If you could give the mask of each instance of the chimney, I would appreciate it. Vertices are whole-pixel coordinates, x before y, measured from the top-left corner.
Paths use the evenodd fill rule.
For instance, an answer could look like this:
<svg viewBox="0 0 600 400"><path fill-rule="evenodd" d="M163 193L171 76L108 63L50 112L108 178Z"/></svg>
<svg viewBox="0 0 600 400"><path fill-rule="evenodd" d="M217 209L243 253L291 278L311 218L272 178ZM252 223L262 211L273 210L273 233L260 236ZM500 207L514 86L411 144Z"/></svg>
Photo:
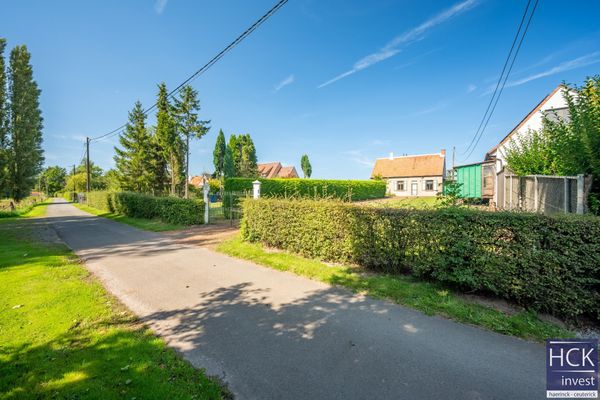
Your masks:
<svg viewBox="0 0 600 400"><path fill-rule="evenodd" d="M441 156L445 156L446 155L446 151L445 149L441 149L440 154Z"/></svg>
<svg viewBox="0 0 600 400"><path fill-rule="evenodd" d="M393 160L394 156L393 152L390 152L389 155L389 159L392 160Z"/></svg>

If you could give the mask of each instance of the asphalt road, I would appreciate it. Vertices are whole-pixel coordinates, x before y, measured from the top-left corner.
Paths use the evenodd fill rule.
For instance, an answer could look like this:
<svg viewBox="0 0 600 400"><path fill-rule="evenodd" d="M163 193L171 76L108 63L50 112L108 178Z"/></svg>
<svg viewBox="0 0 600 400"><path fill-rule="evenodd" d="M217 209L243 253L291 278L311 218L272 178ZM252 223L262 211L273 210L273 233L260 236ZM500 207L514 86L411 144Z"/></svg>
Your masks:
<svg viewBox="0 0 600 400"><path fill-rule="evenodd" d="M57 202L48 207L48 220L61 238L84 260L87 267L100 278L106 287L197 367L205 368L209 374L220 376L239 399L290 399L307 400L330 399L452 399L469 400L492 399L545 399L545 354L543 346L435 317L393 304L355 295L345 290L229 257L204 248L181 244L166 235L141 231L132 227L87 214L66 203Z"/></svg>

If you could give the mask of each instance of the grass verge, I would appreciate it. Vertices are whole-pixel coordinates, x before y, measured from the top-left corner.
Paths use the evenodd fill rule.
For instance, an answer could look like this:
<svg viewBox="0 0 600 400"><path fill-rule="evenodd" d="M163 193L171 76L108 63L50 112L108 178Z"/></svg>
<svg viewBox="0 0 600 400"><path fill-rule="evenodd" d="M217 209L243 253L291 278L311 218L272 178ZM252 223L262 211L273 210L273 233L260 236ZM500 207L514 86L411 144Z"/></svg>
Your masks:
<svg viewBox="0 0 600 400"><path fill-rule="evenodd" d="M540 341L550 338L561 338L574 337L574 333L553 324L540 320L534 312L524 311L510 315L492 308L475 303L457 295L447 288L439 284L419 280L409 276L366 273L358 267L326 264L320 261L306 258L283 251L271 252L265 250L260 244L244 242L239 235L218 245L217 251L282 271L287 271L319 281L348 288L354 292L366 294L376 298L386 299L421 311L429 315L437 314L460 322L480 326L504 334Z"/></svg>
<svg viewBox="0 0 600 400"><path fill-rule="evenodd" d="M220 385L182 359L160 339L138 323L135 318L112 297L103 288L78 262L75 256L63 245L49 243L38 238L43 235L43 227L33 227L33 221L19 220L8 221L0 225L0 281L2 285L0 292L0 399L35 398L140 399L218 399L226 396Z"/></svg>
<svg viewBox="0 0 600 400"><path fill-rule="evenodd" d="M129 217L124 215L112 213L101 210L77 203L73 203L74 206L82 210L91 214L133 226L139 229L158 232L177 230L185 228L186 226L178 224L165 223L159 220Z"/></svg>
<svg viewBox="0 0 600 400"><path fill-rule="evenodd" d="M10 212L0 211L0 221L7 219L24 218L29 218L40 217L45 215L48 202L42 202L33 204L23 209L18 210L14 212Z"/></svg>

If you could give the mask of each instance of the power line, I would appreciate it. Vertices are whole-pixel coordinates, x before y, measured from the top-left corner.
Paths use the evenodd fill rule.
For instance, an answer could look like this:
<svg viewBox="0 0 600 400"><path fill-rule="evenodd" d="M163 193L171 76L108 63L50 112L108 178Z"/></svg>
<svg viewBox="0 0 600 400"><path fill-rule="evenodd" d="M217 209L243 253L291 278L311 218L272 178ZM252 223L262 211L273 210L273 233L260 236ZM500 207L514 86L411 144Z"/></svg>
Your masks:
<svg viewBox="0 0 600 400"><path fill-rule="evenodd" d="M530 14L526 25L522 35L520 37L520 33L529 10L531 0L528 0L516 34L506 59L494 91L478 128L466 150L462 154L469 153L463 160L469 158L476 148L495 110L495 109L517 57L524 39L526 35L539 0L536 0ZM517 40L519 41L515 52L511 62L511 57ZM506 68L510 60L510 65L510 66L507 72Z"/></svg>
<svg viewBox="0 0 600 400"><path fill-rule="evenodd" d="M181 83L174 89L168 93L168 97L172 97L176 94L187 84L203 73L211 67L223 57L228 52L240 43L261 25L287 3L288 0L280 0L268 11L257 20L233 41L210 60ZM90 139L90 141L97 141L101 139L111 137L121 132L127 125L126 123L111 131L99 136ZM158 105L156 101L152 106L142 111L146 115Z"/></svg>

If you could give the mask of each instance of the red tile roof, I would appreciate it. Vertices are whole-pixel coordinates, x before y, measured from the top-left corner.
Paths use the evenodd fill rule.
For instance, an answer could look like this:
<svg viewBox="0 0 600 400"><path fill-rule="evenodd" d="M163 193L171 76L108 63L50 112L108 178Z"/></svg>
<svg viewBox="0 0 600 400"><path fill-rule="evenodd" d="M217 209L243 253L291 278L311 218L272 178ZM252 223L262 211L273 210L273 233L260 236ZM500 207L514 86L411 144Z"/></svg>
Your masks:
<svg viewBox="0 0 600 400"><path fill-rule="evenodd" d="M381 158L376 160L371 177L381 176L382 178L403 177L443 176L445 165L445 154L441 153L439 154L434 154L407 156L388 158Z"/></svg>
<svg viewBox="0 0 600 400"><path fill-rule="evenodd" d="M258 172L261 178L297 178L299 177L294 166L283 167L280 162L272 162L270 163L263 163L257 164Z"/></svg>

